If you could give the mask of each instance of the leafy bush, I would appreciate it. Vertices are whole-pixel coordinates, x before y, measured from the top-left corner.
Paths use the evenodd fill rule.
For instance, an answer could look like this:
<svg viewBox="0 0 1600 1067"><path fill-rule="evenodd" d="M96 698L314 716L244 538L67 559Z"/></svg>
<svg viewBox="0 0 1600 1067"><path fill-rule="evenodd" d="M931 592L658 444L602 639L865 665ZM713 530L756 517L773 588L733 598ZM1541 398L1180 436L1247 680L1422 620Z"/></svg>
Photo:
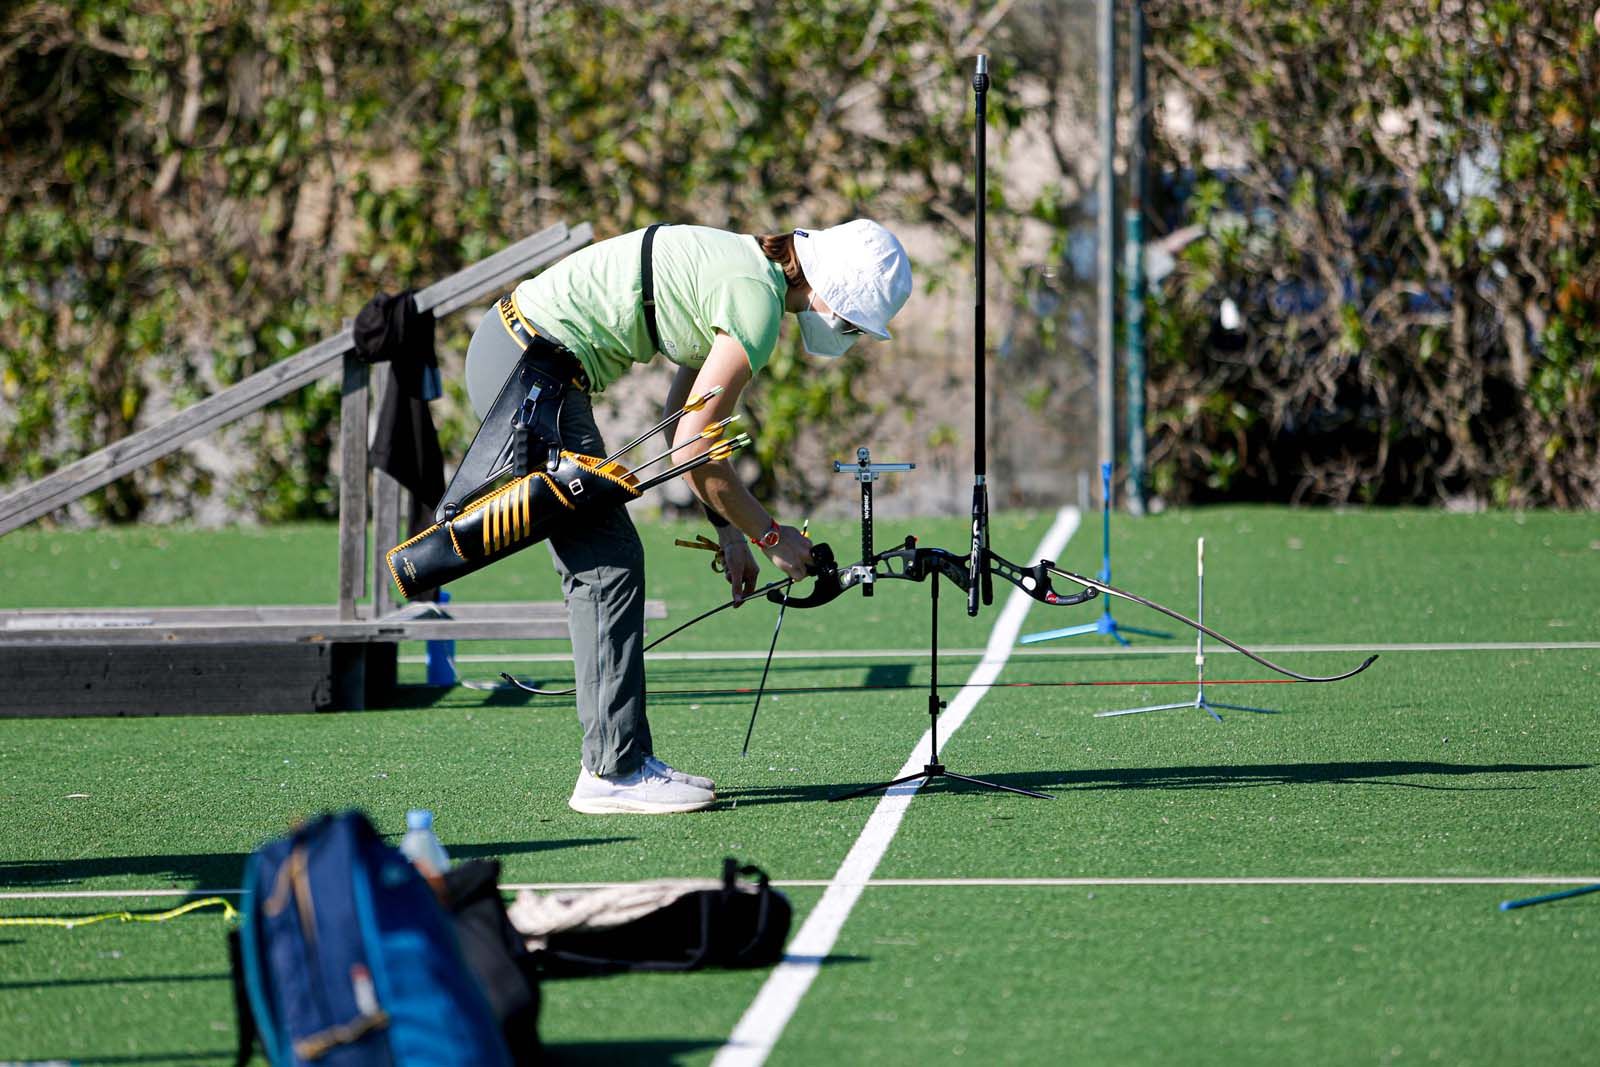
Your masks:
<svg viewBox="0 0 1600 1067"><path fill-rule="evenodd" d="M1151 462L1158 489L1175 497L1428 502L1456 499L1503 506L1600 507L1600 228L1600 49L1587 11L1564 0L1479 4L1424 0L1291 3L1286 0L1152 0L1149 6L1157 83L1181 92L1193 115L1158 115L1154 159L1171 175L1189 175L1184 196L1165 205L1170 223L1201 228L1151 310ZM1227 298L1242 310L1243 335L1219 339L1214 311Z"/></svg>
<svg viewBox="0 0 1600 1067"><path fill-rule="evenodd" d="M962 96L924 91L934 78L960 86L977 9L921 1L888 9L867 0L716 6L677 0L645 5L529 0L380 4L367 0L301 0L261 5L46 0L12 7L0 24L0 334L0 485L34 479L139 427L153 396L169 409L215 391L329 333L374 292L433 280L555 220L591 220L602 237L656 220L695 221L753 232L793 226L797 210L837 220L862 212L912 221L958 216L960 165L968 142ZM267 519L331 515L338 505L329 465L339 404L332 386L301 390L229 438L246 469L230 478L234 504ZM776 372L752 398L769 476L785 472L785 419L818 408L818 389L840 384ZM175 459L96 494L94 513L132 520L156 497L182 501L212 488L192 460ZM446 414L447 448L462 448L463 418ZM440 342L459 351L461 326L449 327Z"/></svg>

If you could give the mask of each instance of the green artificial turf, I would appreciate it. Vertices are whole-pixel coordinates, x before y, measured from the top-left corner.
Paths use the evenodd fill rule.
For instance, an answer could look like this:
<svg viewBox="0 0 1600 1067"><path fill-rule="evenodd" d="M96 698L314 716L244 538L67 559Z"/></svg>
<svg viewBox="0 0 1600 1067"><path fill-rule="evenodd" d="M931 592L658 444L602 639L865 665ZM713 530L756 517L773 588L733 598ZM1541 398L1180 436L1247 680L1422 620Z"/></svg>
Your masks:
<svg viewBox="0 0 1600 1067"><path fill-rule="evenodd" d="M506 882L603 881L715 873L725 854L760 863L780 879L829 879L866 824L877 800L826 801L837 790L893 777L926 729L928 586L892 581L819 610L788 612L779 649L862 652L862 658L776 660L748 758L740 749L761 659L652 659L652 726L664 758L717 779L722 803L708 814L662 819L576 816L564 804L577 770L578 729L569 699L409 685L397 710L325 715L0 721L0 892L234 888L247 852L301 815L356 805L397 836L407 807L430 806L454 855L502 857ZM773 1063L974 1058L986 1062L1581 1061L1594 1045L1596 1010L1585 989L1600 894L1505 914L1494 903L1539 886L1299 886L868 888L777 1048ZM914 798L877 877L1584 877L1600 872L1600 834L1587 816L1600 779L1591 739L1600 651L1569 648L1386 652L1367 673L1337 685L1213 685L1209 698L1275 713L1226 712L1222 724L1193 709L1099 720L1094 711L1193 698L1192 684L994 688L943 748L952 769L1054 794L1048 802L936 783ZM1291 511L1229 507L1114 521L1115 583L1192 613L1195 537L1207 537L1207 623L1252 645L1600 641L1600 529L1590 516ZM161 924L0 928L0 1060L68 1059L86 1063L226 1062L232 1039L220 918L204 912ZM330 526L229 531L145 530L13 534L0 607L329 601L337 546ZM765 978L757 973L635 976L548 986L543 1031L564 1062L708 1063ZM1124 653L1099 634L1017 649L1002 682L1179 682L1193 677L1193 637L1142 607L1116 602L1122 624L1174 631ZM670 606L656 633L726 595L702 555L671 547L700 526L643 523L652 595ZM753 603L675 637L661 652L766 651L774 609ZM457 598L549 599L560 594L541 549L453 586ZM570 664L515 658L564 650L560 642L461 645L501 661L462 663L463 675L491 680L501 668L554 685L571 678ZM943 587L939 635L946 650L983 648L1000 605L968 620L958 591ZM0 917L169 908L174 899L0 900ZM1027 563L1051 514L997 515L994 546ZM880 520L880 547L903 530L960 552L965 522ZM1098 516L1089 516L1060 561L1086 574L1100 569ZM1348 670L1359 652L1278 651L1272 657L1306 672ZM1269 677L1264 668L1210 645L1207 676L1223 681ZM1022 632L1095 619L1099 606L1032 609ZM849 522L813 524L847 560L858 539ZM939 663L949 700L975 661L957 654ZM821 890L793 889L800 922ZM402 680L421 682L422 664L405 662Z"/></svg>
<svg viewBox="0 0 1600 1067"><path fill-rule="evenodd" d="M1432 1063L1483 1064L1577 1062L1587 1058L1600 1031L1600 1007L1585 991L1592 978L1600 904L1504 915L1494 907L1503 894L1497 887L1191 887L883 888L865 893L824 971L788 1028L770 1063L859 1062L860 1049L877 1049L887 1062L1238 1064Z"/></svg>

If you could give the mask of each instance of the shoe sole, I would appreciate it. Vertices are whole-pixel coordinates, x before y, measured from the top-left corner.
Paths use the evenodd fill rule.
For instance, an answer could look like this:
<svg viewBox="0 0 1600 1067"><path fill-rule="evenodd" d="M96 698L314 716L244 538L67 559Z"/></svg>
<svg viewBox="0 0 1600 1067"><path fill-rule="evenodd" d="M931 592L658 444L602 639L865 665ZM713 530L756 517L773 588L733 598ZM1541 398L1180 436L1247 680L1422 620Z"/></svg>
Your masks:
<svg viewBox="0 0 1600 1067"><path fill-rule="evenodd" d="M585 814L669 814L688 813L707 809L715 805L715 798L678 804L646 803L615 797L577 798L569 798L568 806L574 811Z"/></svg>

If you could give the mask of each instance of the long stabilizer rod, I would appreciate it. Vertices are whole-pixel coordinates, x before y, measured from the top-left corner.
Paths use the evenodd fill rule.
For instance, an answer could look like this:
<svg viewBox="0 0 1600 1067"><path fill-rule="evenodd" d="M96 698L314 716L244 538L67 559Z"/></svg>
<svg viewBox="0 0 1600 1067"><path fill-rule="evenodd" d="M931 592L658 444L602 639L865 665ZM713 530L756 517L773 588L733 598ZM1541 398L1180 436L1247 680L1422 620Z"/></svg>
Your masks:
<svg viewBox="0 0 1600 1067"><path fill-rule="evenodd" d="M973 80L975 95L975 202L974 407L974 477L971 520L972 538L968 564L967 610L969 617L977 617L981 600L992 600L987 558L988 514L986 483L986 409L987 405L985 293L986 281L986 98L989 84L988 55L978 55Z"/></svg>
<svg viewBox="0 0 1600 1067"><path fill-rule="evenodd" d="M785 589L783 599L779 609L760 683L757 690L740 757L746 757L761 701L766 685L789 600L788 589ZM802 525L802 537L808 537L809 525L809 517Z"/></svg>

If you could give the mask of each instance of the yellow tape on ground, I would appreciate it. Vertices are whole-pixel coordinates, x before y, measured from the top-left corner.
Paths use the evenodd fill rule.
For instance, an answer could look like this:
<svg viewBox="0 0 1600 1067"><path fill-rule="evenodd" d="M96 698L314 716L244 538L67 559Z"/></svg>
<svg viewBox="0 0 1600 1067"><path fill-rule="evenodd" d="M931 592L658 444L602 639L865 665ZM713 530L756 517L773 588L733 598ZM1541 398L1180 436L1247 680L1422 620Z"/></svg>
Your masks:
<svg viewBox="0 0 1600 1067"><path fill-rule="evenodd" d="M60 927L70 929L95 923L112 920L127 922L162 922L205 907L222 906L224 919L235 919L238 914L237 909L223 897L212 897L191 902L170 910L152 915L137 914L127 911L111 912L76 918L44 917L14 918L0 917L0 926L41 926Z"/></svg>

